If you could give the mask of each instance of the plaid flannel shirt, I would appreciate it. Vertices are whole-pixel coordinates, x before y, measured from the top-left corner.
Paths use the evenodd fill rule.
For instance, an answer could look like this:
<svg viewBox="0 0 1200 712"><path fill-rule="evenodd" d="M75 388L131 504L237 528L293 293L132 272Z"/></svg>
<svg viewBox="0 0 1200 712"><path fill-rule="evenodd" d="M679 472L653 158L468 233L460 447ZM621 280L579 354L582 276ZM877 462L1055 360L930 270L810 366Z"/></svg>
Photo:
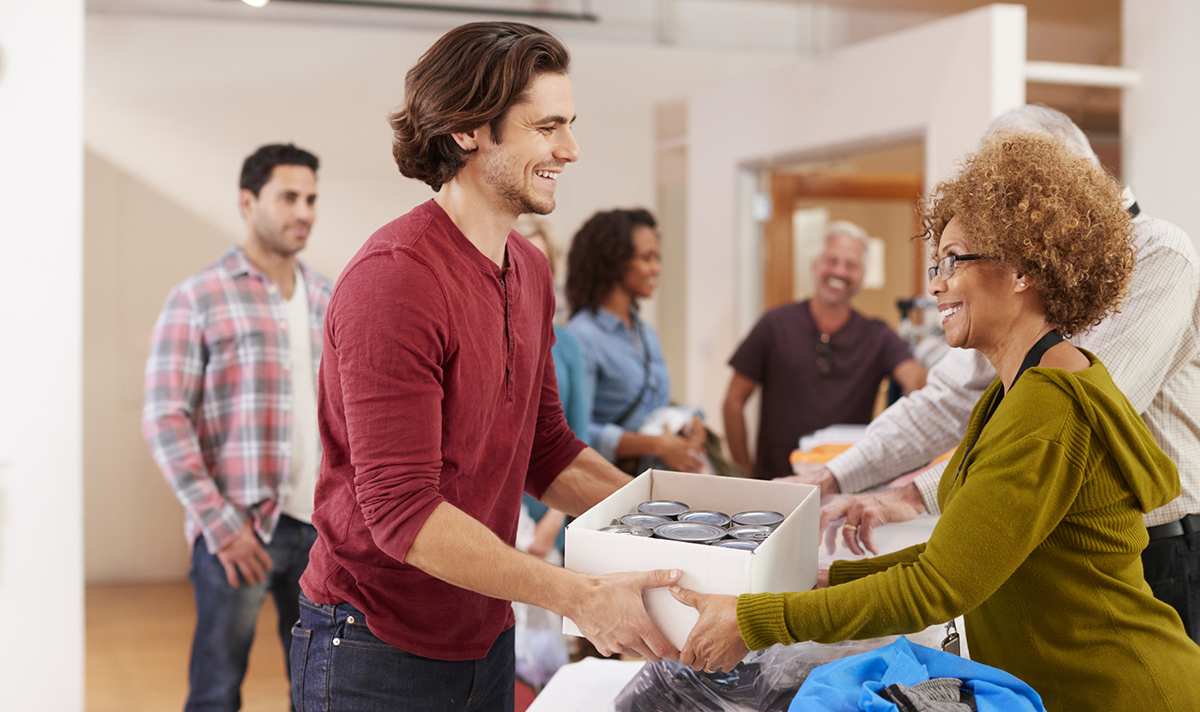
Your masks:
<svg viewBox="0 0 1200 712"><path fill-rule="evenodd" d="M287 308L277 286L251 263L238 247L231 247L217 262L173 288L154 326L146 368L143 432L158 465L186 512L185 531L190 547L201 533L213 553L240 530L249 516L263 541L270 541L280 515L278 502L290 479L292 402ZM314 376L318 371L323 335L323 323L332 289L331 283L301 263L309 304Z"/></svg>

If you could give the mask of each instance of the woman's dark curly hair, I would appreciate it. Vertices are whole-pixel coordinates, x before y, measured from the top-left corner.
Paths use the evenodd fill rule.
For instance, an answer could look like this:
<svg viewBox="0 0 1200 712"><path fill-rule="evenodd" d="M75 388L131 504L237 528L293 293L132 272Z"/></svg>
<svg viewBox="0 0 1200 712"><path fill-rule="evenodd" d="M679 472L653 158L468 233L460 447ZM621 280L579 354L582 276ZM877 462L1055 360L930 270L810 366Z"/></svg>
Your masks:
<svg viewBox="0 0 1200 712"><path fill-rule="evenodd" d="M966 158L960 174L938 185L922 211L923 235L936 256L942 234L952 218L958 219L972 251L991 257L1003 267L1021 273L1043 301L1049 322L1066 338L1091 328L1117 309L1125 296L1135 259L1130 215L1122 207L1121 187L1098 166L1067 147L1060 139L1031 132L1002 132L988 139L978 152Z"/></svg>
<svg viewBox="0 0 1200 712"><path fill-rule="evenodd" d="M614 287L622 281L634 256L633 231L638 225L656 229L656 221L649 211L640 209L621 209L597 213L587 220L574 237L568 255L568 271L566 283L566 294L572 316L584 309L596 310Z"/></svg>
<svg viewBox="0 0 1200 712"><path fill-rule="evenodd" d="M430 47L406 75L404 105L388 117L393 133L393 156L402 175L424 181L436 191L455 176L466 162L468 153L454 141L452 134L472 130L488 123L494 142L501 143L503 121L510 107L523 100L527 88L534 78L543 73L567 74L570 62L569 53L563 44L544 30L526 24L511 22L477 22L463 25L447 33Z"/></svg>

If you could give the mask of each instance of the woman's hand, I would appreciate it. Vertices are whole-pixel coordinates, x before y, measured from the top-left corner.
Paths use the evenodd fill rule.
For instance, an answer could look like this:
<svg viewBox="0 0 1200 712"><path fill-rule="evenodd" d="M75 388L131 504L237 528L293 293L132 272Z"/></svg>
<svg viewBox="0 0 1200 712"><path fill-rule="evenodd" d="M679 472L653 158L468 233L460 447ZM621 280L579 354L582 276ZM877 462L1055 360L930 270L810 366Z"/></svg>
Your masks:
<svg viewBox="0 0 1200 712"><path fill-rule="evenodd" d="M731 671L749 652L739 632L737 620L737 596L702 594L673 585L670 590L675 599L699 611L699 618L689 635L679 658L681 662L697 672Z"/></svg>
<svg viewBox="0 0 1200 712"><path fill-rule="evenodd" d="M830 523L845 520L841 530L843 538L850 551L857 555L864 554L863 548L875 555L879 554L874 538L875 527L890 523L904 522L914 519L926 510L923 500L914 482L901 488L885 490L877 493L850 496L844 500L828 505L821 510L819 528L824 535L828 552L833 553L836 547L837 529L829 529Z"/></svg>
<svg viewBox="0 0 1200 712"><path fill-rule="evenodd" d="M663 435L657 437L655 450L653 454L657 457L671 470L683 472L701 472L704 466L703 462L696 456L697 451L688 438L672 433L665 425Z"/></svg>
<svg viewBox="0 0 1200 712"><path fill-rule="evenodd" d="M566 515L552 508L548 508L542 518L537 523L535 527L534 540L530 543L527 552L543 559L555 548L558 536L565 522Z"/></svg>

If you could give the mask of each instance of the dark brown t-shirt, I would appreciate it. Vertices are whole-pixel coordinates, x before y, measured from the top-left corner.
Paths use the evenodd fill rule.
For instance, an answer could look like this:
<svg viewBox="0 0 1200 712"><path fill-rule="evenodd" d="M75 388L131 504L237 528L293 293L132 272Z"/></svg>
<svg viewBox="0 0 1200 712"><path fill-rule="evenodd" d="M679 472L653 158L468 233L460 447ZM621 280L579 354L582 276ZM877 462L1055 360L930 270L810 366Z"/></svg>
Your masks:
<svg viewBox="0 0 1200 712"><path fill-rule="evenodd" d="M762 387L760 425L758 438L755 477L765 479L793 474L788 460L801 436L834 424L864 424L870 421L880 383L902 362L912 357L908 345L882 321L853 312L846 325L830 336L828 375L823 375L817 364L819 333L806 300L776 308L764 314L728 362L739 373Z"/></svg>

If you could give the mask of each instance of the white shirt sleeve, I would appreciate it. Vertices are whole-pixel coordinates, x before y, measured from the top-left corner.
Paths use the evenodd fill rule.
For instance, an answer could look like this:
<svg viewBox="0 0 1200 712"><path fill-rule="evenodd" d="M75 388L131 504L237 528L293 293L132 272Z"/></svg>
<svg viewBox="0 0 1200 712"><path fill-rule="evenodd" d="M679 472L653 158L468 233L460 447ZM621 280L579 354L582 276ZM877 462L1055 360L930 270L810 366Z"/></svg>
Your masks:
<svg viewBox="0 0 1200 712"><path fill-rule="evenodd" d="M837 481L842 492L857 492L885 482L924 465L957 445L963 436L973 407L996 373L985 357L975 350L954 349L929 370L927 385L896 402L869 425L862 440L827 464Z"/></svg>

